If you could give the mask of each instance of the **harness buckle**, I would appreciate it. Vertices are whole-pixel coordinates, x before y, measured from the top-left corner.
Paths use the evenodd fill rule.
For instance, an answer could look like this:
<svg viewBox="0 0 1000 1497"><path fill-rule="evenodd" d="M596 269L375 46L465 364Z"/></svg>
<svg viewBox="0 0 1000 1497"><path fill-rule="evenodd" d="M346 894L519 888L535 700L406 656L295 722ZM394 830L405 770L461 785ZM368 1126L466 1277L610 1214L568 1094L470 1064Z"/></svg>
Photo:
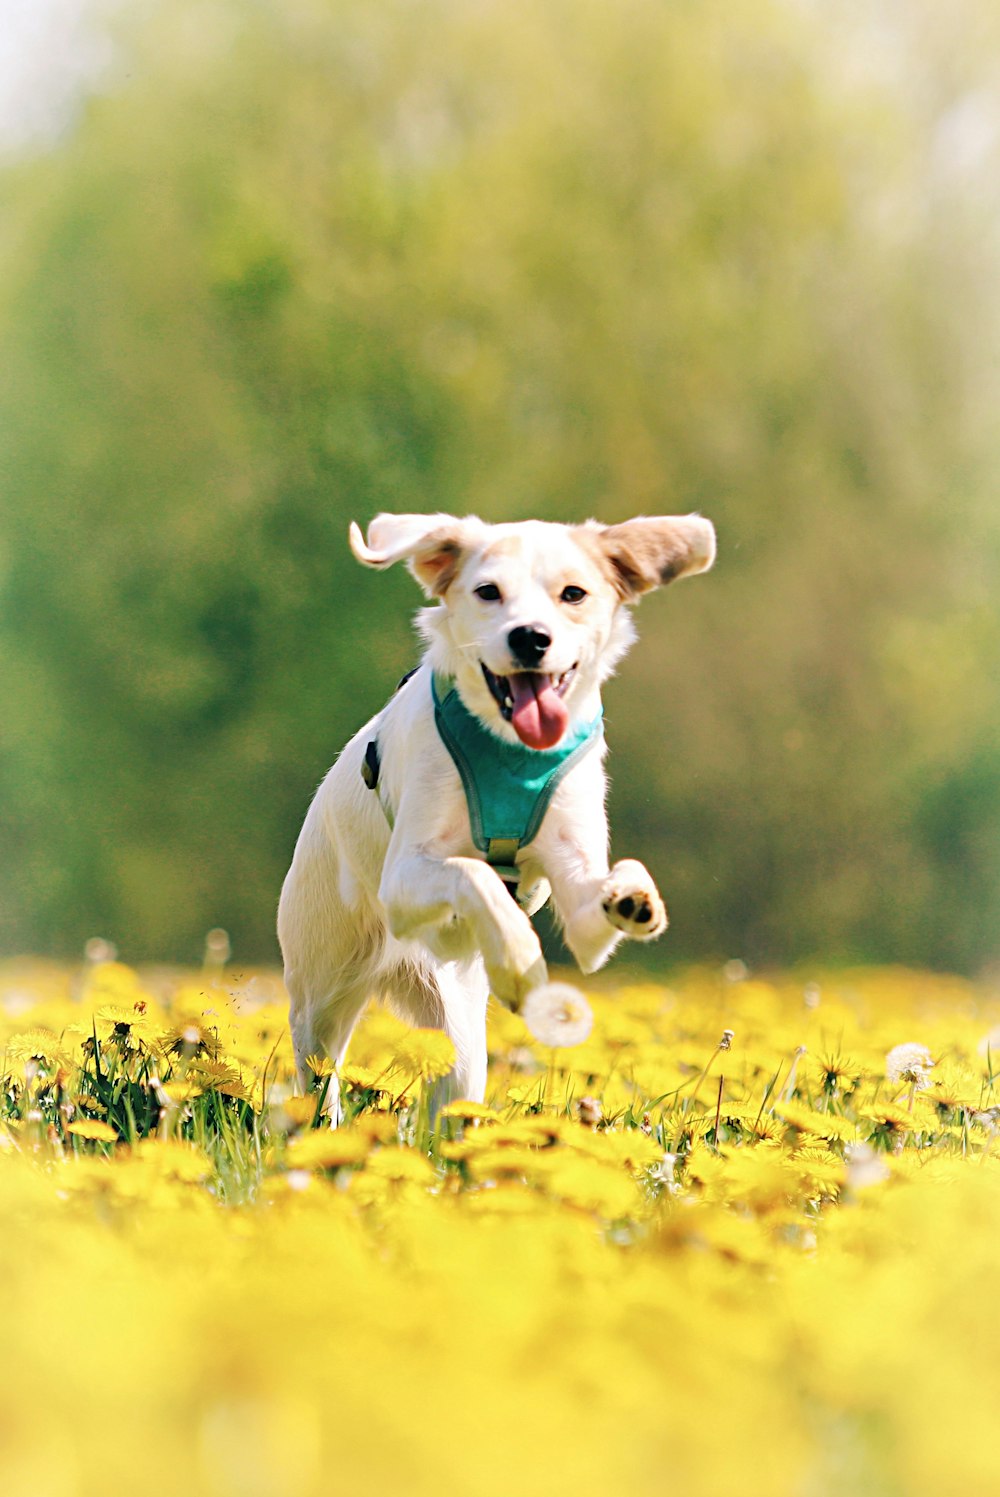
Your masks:
<svg viewBox="0 0 1000 1497"><path fill-rule="evenodd" d="M522 871L516 865L516 857L520 844L518 838L491 838L488 843L486 853L486 861L505 883L519 883Z"/></svg>

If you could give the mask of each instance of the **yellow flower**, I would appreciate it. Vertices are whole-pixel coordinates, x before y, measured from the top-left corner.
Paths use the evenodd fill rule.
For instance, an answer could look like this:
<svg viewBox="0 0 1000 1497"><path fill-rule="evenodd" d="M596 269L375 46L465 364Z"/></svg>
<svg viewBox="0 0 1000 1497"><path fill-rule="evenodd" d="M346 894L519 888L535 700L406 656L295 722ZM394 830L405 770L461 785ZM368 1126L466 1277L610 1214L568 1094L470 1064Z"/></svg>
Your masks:
<svg viewBox="0 0 1000 1497"><path fill-rule="evenodd" d="M859 1113L859 1120L869 1125L874 1136L893 1141L903 1138L906 1133L920 1127L920 1122L913 1113L894 1103L886 1101L869 1103Z"/></svg>
<svg viewBox="0 0 1000 1497"><path fill-rule="evenodd" d="M286 1162L289 1168L302 1169L329 1169L362 1163L370 1152L371 1140L350 1128L314 1130L290 1141L286 1151Z"/></svg>
<svg viewBox="0 0 1000 1497"><path fill-rule="evenodd" d="M116 1142L119 1136L116 1130L108 1124L96 1119L84 1119L68 1123L67 1132L87 1140L109 1142Z"/></svg>
<svg viewBox="0 0 1000 1497"><path fill-rule="evenodd" d="M204 1088L192 1080L178 1080L164 1083L162 1088L173 1105L179 1105L195 1099L203 1094Z"/></svg>
<svg viewBox="0 0 1000 1497"><path fill-rule="evenodd" d="M6 1043L5 1048L9 1059L41 1059L54 1060L65 1053L63 1044L52 1031L41 1028L32 1028L13 1035Z"/></svg>
<svg viewBox="0 0 1000 1497"><path fill-rule="evenodd" d="M654 1139L637 1129L611 1130L598 1132L582 1127L566 1134L566 1141L574 1150L624 1170L636 1171L662 1163L664 1150Z"/></svg>
<svg viewBox="0 0 1000 1497"><path fill-rule="evenodd" d="M201 1150L190 1144L171 1139L146 1138L138 1142L131 1151L131 1157L171 1180L190 1185L202 1183L212 1175L213 1169L211 1162Z"/></svg>
<svg viewBox="0 0 1000 1497"><path fill-rule="evenodd" d="M224 1062L202 1059L193 1062L188 1073L189 1078L199 1084L206 1090L212 1089L222 1095L241 1100L249 1100L249 1093L237 1068Z"/></svg>
<svg viewBox="0 0 1000 1497"><path fill-rule="evenodd" d="M546 1177L546 1188L550 1194L572 1205L610 1220L624 1218L635 1213L641 1203L638 1189L631 1177L617 1169L582 1156L565 1155L554 1162Z"/></svg>
<svg viewBox="0 0 1000 1497"><path fill-rule="evenodd" d="M430 1162L422 1155L411 1149L399 1147L380 1150L370 1158L365 1171L367 1176L387 1181L431 1186L437 1182L438 1176Z"/></svg>
<svg viewBox="0 0 1000 1497"><path fill-rule="evenodd" d="M776 1102L774 1112L795 1130L811 1134L819 1138L847 1140L855 1138L857 1130L855 1124L847 1119L832 1113L819 1113L801 1103L789 1100Z"/></svg>
<svg viewBox="0 0 1000 1497"><path fill-rule="evenodd" d="M437 1079L447 1074L455 1065L455 1048L451 1038L439 1030L431 1028L419 1028L411 1031L397 1044L392 1064L392 1070L410 1078L418 1076L425 1081Z"/></svg>
<svg viewBox="0 0 1000 1497"><path fill-rule="evenodd" d="M454 1118L466 1121L494 1121L498 1119L499 1115L496 1110L483 1104L466 1101L453 1101L442 1106L438 1115L443 1118Z"/></svg>
<svg viewBox="0 0 1000 1497"><path fill-rule="evenodd" d="M490 1181L507 1178L533 1179L546 1170L547 1163L537 1150L525 1144L509 1145L501 1147L491 1145L491 1135L487 1134L482 1146L475 1149L467 1148L464 1158L471 1178L477 1181Z"/></svg>
<svg viewBox="0 0 1000 1497"><path fill-rule="evenodd" d="M352 1064L344 1064L339 1071L339 1078L342 1084L348 1088L365 1091L385 1090L384 1081L387 1067L376 1068Z"/></svg>
<svg viewBox="0 0 1000 1497"><path fill-rule="evenodd" d="M529 1144L540 1147L552 1145L566 1135L568 1129L578 1130L566 1119L543 1115L527 1115L506 1123L495 1125L482 1135L485 1142L497 1146Z"/></svg>
<svg viewBox="0 0 1000 1497"><path fill-rule="evenodd" d="M398 1121L395 1115L390 1113L365 1111L351 1122L350 1131L364 1137L371 1143L393 1143L398 1141Z"/></svg>
<svg viewBox="0 0 1000 1497"><path fill-rule="evenodd" d="M315 1118L317 1101L316 1097L312 1095L294 1095L285 1099L280 1105L281 1109L290 1123L294 1126L299 1126L311 1124Z"/></svg>

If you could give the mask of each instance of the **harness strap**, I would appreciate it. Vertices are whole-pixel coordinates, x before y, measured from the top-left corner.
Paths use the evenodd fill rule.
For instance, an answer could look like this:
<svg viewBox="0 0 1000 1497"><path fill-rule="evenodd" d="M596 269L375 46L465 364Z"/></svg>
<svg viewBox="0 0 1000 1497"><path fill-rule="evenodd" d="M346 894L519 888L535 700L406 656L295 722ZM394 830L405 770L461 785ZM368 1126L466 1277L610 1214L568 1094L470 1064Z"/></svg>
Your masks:
<svg viewBox="0 0 1000 1497"><path fill-rule="evenodd" d="M378 789L381 769L381 755L377 735L366 746L361 772L362 779L368 789L378 793L379 800L391 830L394 825L394 815L391 805ZM407 671L397 684L394 694L400 690L416 673L420 666L416 666Z"/></svg>
<svg viewBox="0 0 1000 1497"><path fill-rule="evenodd" d="M516 898L521 872L516 863L516 855L520 844L516 838L492 838L487 848L484 860L497 872L512 896ZM381 807L391 830L394 825L394 816L391 805L378 790L381 770L381 754L377 737L367 743L361 770L361 777L368 789L377 793Z"/></svg>
<svg viewBox="0 0 1000 1497"><path fill-rule="evenodd" d="M381 765L379 744L377 737L367 743L361 770L361 776L367 788L377 793L381 807L391 830L394 826L394 815L391 805L387 799L379 790L379 784Z"/></svg>

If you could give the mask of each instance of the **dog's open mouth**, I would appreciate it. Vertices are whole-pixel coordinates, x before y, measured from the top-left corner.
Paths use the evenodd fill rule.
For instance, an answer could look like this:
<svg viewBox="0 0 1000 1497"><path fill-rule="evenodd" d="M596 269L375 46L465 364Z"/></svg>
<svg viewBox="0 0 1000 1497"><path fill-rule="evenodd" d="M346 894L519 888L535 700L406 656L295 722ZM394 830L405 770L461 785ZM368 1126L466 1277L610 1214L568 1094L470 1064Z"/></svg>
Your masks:
<svg viewBox="0 0 1000 1497"><path fill-rule="evenodd" d="M541 750L553 748L560 741L568 725L569 713L563 699L576 670L575 665L559 676L538 672L519 672L504 676L497 676L481 663L484 677L504 719L511 723L522 742L533 749Z"/></svg>

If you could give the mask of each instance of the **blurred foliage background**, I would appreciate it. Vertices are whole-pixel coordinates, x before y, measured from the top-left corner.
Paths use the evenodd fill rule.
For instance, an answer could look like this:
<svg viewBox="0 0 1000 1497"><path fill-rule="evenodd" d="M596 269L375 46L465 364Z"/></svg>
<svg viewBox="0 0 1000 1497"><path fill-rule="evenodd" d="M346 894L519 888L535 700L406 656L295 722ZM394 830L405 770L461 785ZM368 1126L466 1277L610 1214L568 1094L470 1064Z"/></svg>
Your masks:
<svg viewBox="0 0 1000 1497"><path fill-rule="evenodd" d="M226 926L242 959L273 959L275 899L310 795L336 752L414 661L412 581L362 572L346 551L346 523L391 508L569 520L700 509L718 524L717 571L643 602L639 642L607 692L615 852L647 859L671 904L674 926L655 959L742 956L753 964L808 956L901 960L974 971L1000 959L1000 688L997 306L1000 259L1000 10L991 2L771 0L149 0L92 12L110 58L59 136L6 153L0 238L0 946L69 954L100 932L131 958L198 956L206 927Z"/></svg>

